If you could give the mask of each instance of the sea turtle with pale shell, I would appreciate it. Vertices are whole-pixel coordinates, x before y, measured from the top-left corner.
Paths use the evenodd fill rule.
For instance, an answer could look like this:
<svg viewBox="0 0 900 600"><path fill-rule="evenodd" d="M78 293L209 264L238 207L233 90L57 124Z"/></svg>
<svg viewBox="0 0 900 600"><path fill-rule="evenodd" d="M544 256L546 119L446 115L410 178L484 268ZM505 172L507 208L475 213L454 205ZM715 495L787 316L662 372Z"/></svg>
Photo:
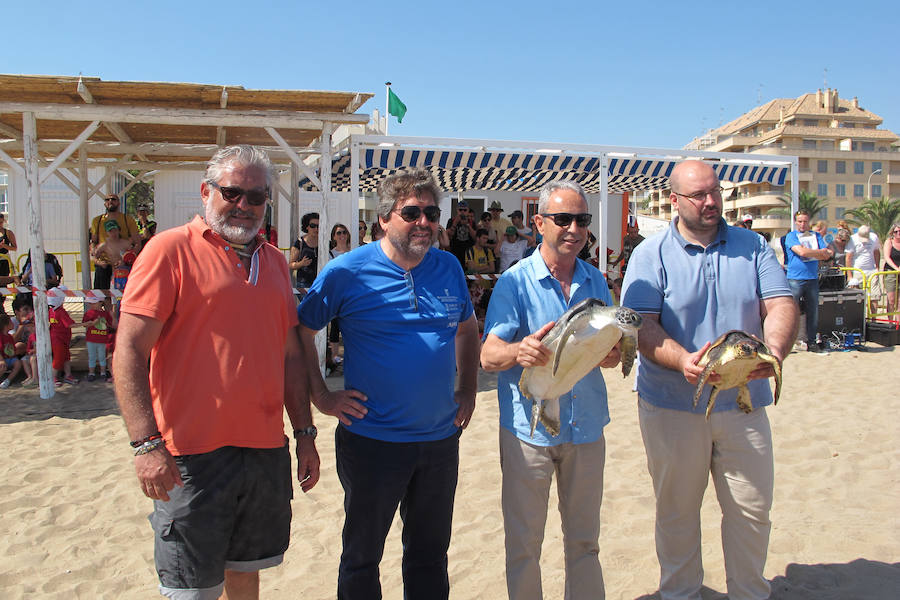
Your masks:
<svg viewBox="0 0 900 600"><path fill-rule="evenodd" d="M746 413L753 411L748 384L750 375L763 362L773 365L775 382L774 401L777 405L780 394L782 381L782 362L770 352L766 344L757 337L740 330L731 330L715 340L702 356L697 365L705 367L698 379L692 405L696 407L709 377L713 372L721 378L714 383L710 383L712 388L707 405L706 418L709 419L718 394L721 390L738 388L737 404Z"/></svg>

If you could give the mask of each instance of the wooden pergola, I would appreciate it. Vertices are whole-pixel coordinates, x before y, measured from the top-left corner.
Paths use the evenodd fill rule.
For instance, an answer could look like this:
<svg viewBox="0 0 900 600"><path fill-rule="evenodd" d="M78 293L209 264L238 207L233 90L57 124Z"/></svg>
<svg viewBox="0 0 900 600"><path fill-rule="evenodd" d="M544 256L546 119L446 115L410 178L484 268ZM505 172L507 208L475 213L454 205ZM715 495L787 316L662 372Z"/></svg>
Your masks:
<svg viewBox="0 0 900 600"><path fill-rule="evenodd" d="M0 159L25 179L33 264L43 264L44 255L39 185L53 175L79 196L80 257L83 265L90 264L87 234L89 225L88 200L95 194L101 195L115 173L122 173L130 181L124 191L140 181L145 181L161 170L204 170L206 162L219 147L236 144L252 144L265 148L278 168L291 173L289 190L277 183L273 194L286 196L291 206L291 240L297 236L299 180L302 173L322 194L322 207L331 188L333 136L340 126L366 125L369 115L355 113L373 94L350 92L287 90L250 90L239 86L178 83L105 81L91 77L0 75ZM40 397L53 397L45 273L33 268L38 357L40 362ZM106 176L92 185L88 178L88 168L106 168ZM83 288L90 288L90 269L82 270ZM137 177L126 171L138 170Z"/></svg>

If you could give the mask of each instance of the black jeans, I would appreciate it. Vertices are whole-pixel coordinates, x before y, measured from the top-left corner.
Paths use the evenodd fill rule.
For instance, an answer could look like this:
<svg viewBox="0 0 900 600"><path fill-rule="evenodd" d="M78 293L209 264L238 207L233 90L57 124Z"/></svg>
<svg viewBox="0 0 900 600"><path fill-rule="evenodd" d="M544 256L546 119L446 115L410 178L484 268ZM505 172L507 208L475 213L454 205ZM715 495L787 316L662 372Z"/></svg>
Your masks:
<svg viewBox="0 0 900 600"><path fill-rule="evenodd" d="M443 440L428 442L385 442L357 435L339 425L335 433L338 476L344 489L345 522L343 532L343 547L338 576L338 598L342 600L376 600L382 598L379 576L379 567L387 534L398 506L403 523L402 539L403 547L402 570L405 600L437 600L449 598L449 587L447 551L449 547L454 499L458 473L459 432Z"/></svg>

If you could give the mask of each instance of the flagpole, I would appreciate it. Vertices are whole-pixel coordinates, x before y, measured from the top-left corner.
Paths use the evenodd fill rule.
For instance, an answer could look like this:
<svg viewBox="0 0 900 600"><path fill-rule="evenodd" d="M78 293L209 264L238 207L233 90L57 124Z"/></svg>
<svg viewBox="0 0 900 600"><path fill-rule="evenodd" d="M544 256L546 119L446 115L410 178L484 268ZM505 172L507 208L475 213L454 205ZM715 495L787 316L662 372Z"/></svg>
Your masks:
<svg viewBox="0 0 900 600"><path fill-rule="evenodd" d="M384 82L386 86L385 107L385 135L388 135L389 121L389 93L391 81Z"/></svg>

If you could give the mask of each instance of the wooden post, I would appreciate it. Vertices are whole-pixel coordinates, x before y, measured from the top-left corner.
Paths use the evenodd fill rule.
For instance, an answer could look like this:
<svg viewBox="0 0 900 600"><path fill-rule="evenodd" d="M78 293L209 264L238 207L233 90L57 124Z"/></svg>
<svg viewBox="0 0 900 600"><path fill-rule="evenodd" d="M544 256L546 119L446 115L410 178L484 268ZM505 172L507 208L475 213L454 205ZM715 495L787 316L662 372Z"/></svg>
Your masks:
<svg viewBox="0 0 900 600"><path fill-rule="evenodd" d="M289 199L290 203L289 245L292 245L299 237L299 168L292 159L290 166L290 195Z"/></svg>
<svg viewBox="0 0 900 600"><path fill-rule="evenodd" d="M351 135L349 148L351 160L351 172L350 189L351 201L357 208L356 212L358 222L358 207L360 195L359 184L359 154L360 146L358 142L353 141L353 137ZM357 247L363 241L359 239L358 225L350 224L351 236L353 243L353 247Z"/></svg>
<svg viewBox="0 0 900 600"><path fill-rule="evenodd" d="M321 273L329 258L329 249L330 221L328 213L328 199L331 189L332 152L331 143L333 124L327 121L323 126L320 143L319 176L321 198L319 214L319 256L317 273ZM320 361L320 368L324 371L326 352L326 328L316 334L316 346Z"/></svg>
<svg viewBox="0 0 900 600"><path fill-rule="evenodd" d="M32 286L37 290L32 294L35 313L36 351L38 362L40 398L49 399L55 395L54 380L52 370L52 356L49 333L49 316L46 292L46 277L44 269L44 253L42 229L36 123L35 115L31 112L23 112L23 133L26 179L26 194L29 219L29 229L31 248Z"/></svg>
<svg viewBox="0 0 900 600"><path fill-rule="evenodd" d="M82 146L79 150L79 225L80 255L82 266L81 281L82 285L82 289L91 289L92 285L91 278L91 261L89 251L89 246L90 240L88 231L90 227L88 209L89 196L88 192L89 184L87 156L86 150Z"/></svg>

